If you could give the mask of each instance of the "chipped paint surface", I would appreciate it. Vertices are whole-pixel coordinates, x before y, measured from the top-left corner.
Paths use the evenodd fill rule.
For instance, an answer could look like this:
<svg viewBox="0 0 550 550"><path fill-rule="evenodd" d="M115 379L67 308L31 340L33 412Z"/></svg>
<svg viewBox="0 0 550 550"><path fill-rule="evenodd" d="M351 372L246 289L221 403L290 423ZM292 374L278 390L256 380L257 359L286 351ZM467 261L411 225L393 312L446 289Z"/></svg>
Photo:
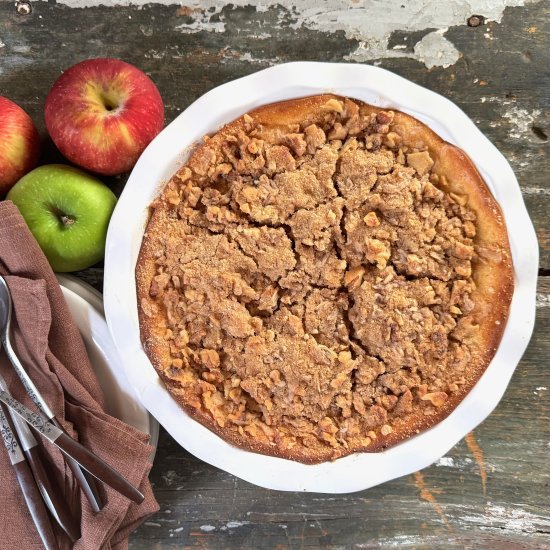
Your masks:
<svg viewBox="0 0 550 550"><path fill-rule="evenodd" d="M469 474L479 467L476 461L468 456L460 456L456 457L442 457L433 464L437 467L442 467L455 469ZM492 472L498 469L496 464L485 460L485 469Z"/></svg>
<svg viewBox="0 0 550 550"><path fill-rule="evenodd" d="M428 69L438 66L448 67L459 61L460 53L453 44L443 36L447 29L440 29L440 30L430 33L423 37L414 47L414 53L418 56L418 60L424 63Z"/></svg>
<svg viewBox="0 0 550 550"><path fill-rule="evenodd" d="M181 14L190 17L191 21L178 25L177 29L184 33L196 33L200 32L221 33L228 31L234 22L225 20L224 9L235 9L253 5L259 13L274 9L281 11L279 25L290 25L293 29L304 28L328 33L343 32L347 39L358 40L358 46L346 59L359 62L390 57L404 57L416 59L429 67L447 67L455 63L460 57L458 50L444 35L449 26L464 25L473 12L483 14L487 20L499 22L506 6L519 6L539 0L455 0L451 2L440 2L435 5L429 0L391 0L383 2L376 0L275 0L233 0L229 3L223 0L189 0L180 10ZM409 32L421 31L426 29L435 29L411 46L413 51L403 51L403 47L389 48L388 44L392 31L403 30ZM77 8L102 5L106 6L151 4L148 0L57 0L62 4ZM173 0L156 0L153 4L173 4ZM262 32L269 39L269 33Z"/></svg>
<svg viewBox="0 0 550 550"><path fill-rule="evenodd" d="M453 467L455 466L454 459L451 457L441 457L435 464L436 466Z"/></svg>
<svg viewBox="0 0 550 550"><path fill-rule="evenodd" d="M459 517L463 522L477 524L481 529L494 530L499 532L506 531L512 534L520 534L542 532L550 530L550 521L547 517L540 515L531 513L521 509L489 504L483 514L470 513Z"/></svg>
<svg viewBox="0 0 550 550"><path fill-rule="evenodd" d="M524 108L513 106L503 112L502 116L506 119L511 127L509 135L513 138L518 139L523 139L531 136L532 128L536 120L541 114L541 109L536 109L529 111Z"/></svg>
<svg viewBox="0 0 550 550"><path fill-rule="evenodd" d="M193 22L179 25L175 28L183 33L191 34L202 31L209 32L221 33L225 32L225 23L222 21L211 21L211 14L205 11L199 9L189 10L189 15L193 18Z"/></svg>
<svg viewBox="0 0 550 550"><path fill-rule="evenodd" d="M423 548L427 548L426 544L433 543L437 543L441 544L441 536L427 536L423 534L421 535L397 535L389 537L381 537L376 539L376 541L370 541L354 545L354 548L371 550L373 548L415 548L419 547Z"/></svg>
<svg viewBox="0 0 550 550"><path fill-rule="evenodd" d="M550 295L547 294L537 293L536 298L536 307L539 308L546 307L550 307Z"/></svg>
<svg viewBox="0 0 550 550"><path fill-rule="evenodd" d="M230 521L225 524L225 525L221 527L221 530L231 529L235 529L250 524L250 521Z"/></svg>
<svg viewBox="0 0 550 550"><path fill-rule="evenodd" d="M526 195L550 195L550 189L539 187L521 187L522 193Z"/></svg>

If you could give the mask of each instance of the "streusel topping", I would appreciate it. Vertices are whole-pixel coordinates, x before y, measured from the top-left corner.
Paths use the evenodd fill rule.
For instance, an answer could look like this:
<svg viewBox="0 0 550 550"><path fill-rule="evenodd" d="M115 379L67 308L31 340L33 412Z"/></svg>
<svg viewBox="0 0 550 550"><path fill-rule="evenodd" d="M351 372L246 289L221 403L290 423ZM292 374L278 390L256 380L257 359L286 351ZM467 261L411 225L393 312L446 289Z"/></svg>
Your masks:
<svg viewBox="0 0 550 550"><path fill-rule="evenodd" d="M469 340L478 328L465 317L474 308L472 269L477 220L463 198L447 191L445 179L431 172L435 162L426 148L405 147L398 132L392 131L393 111L366 113L356 101L329 99L320 112L288 130L265 129L247 114L240 129L224 135L223 144L201 146L201 154L177 173L158 200L168 211L171 222L156 259L156 274L148 291L154 302L141 304L146 315L163 312L172 363L164 369L165 378L176 382L187 407L209 414L217 425L242 437L286 450L300 445L310 449L330 449L334 458L355 449L368 449L378 437L391 434L396 422L416 410L430 417L463 385L471 354Z"/></svg>

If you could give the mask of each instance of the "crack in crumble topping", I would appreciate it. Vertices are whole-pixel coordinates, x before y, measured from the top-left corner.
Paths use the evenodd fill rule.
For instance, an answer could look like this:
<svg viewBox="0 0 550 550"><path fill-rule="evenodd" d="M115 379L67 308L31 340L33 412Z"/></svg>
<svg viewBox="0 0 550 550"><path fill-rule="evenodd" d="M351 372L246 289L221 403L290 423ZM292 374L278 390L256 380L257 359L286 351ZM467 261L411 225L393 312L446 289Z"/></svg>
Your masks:
<svg viewBox="0 0 550 550"><path fill-rule="evenodd" d="M219 427L245 439L292 452L294 448L328 451L333 459L357 449L367 450L380 436L387 436L415 410L432 417L465 382L477 327L468 315L474 309L472 270L476 216L467 206L467 197L448 193L446 179L432 172L434 163L428 150L407 148L393 126L393 111L366 112L358 101L330 99L320 110L292 128L265 128L246 114L239 130L223 135L223 142L207 139L199 154L170 181L155 206L165 208L171 221L155 258L156 272L149 288L150 301L142 300L143 314L153 317L161 313L171 357L163 375L177 385L174 391L190 408L208 414Z"/></svg>

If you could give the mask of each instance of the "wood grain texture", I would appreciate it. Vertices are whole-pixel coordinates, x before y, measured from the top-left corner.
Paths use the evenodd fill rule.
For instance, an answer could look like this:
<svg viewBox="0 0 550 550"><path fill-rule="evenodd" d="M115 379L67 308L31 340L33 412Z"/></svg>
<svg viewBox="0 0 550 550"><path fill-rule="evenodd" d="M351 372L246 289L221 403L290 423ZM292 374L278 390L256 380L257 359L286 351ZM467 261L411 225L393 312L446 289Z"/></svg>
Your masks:
<svg viewBox="0 0 550 550"><path fill-rule="evenodd" d="M505 10L500 23L492 22L473 28L465 24L449 28L444 35L461 54L452 66L428 69L419 60L385 56L373 62L448 97L463 109L509 160L518 177L541 244L541 261L536 328L533 339L499 407L480 427L436 464L421 472L360 493L339 496L276 492L260 489L200 462L180 447L163 431L151 478L162 510L131 535L130 550L198 548L437 548L550 548L550 457L550 382L547 375L550 352L550 88L550 8L547 0ZM267 1L265 10L227 5L211 16L178 6L149 4L139 7L96 7L77 9L50 2L34 2L31 15L18 16L12 1L0 0L0 95L8 96L29 111L45 137L42 115L46 92L63 69L84 58L102 56L121 57L146 71L158 85L166 105L167 123L210 88L276 63L297 60L343 61L360 47L359 41L340 30L323 32L300 26L293 11ZM388 48L408 52L430 30L409 32L406 28L394 32L388 39ZM102 266L77 274L101 290ZM193 24L199 16L210 25L190 34L177 27ZM51 143L46 140L43 161L52 162L61 159ZM124 186L125 177L107 180L118 194ZM223 32L207 31L223 20Z"/></svg>

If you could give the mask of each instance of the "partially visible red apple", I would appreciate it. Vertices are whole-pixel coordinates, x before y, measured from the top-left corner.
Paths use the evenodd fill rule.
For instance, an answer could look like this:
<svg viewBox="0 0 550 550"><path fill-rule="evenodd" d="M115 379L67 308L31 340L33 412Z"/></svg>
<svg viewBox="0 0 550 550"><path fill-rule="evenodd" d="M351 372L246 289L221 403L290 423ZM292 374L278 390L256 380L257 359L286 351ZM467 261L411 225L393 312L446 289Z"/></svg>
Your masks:
<svg viewBox="0 0 550 550"><path fill-rule="evenodd" d="M34 123L28 114L14 102L0 95L0 196L5 195L14 184L23 176L35 167L38 161L40 150L40 139Z"/></svg>
<svg viewBox="0 0 550 550"><path fill-rule="evenodd" d="M99 58L83 61L71 67L56 81L47 98L45 108L45 121L50 136L63 155L75 164L97 173L107 175L116 175L131 169L144 149L161 130L164 124L164 108L161 96L155 84L139 69L118 59Z"/></svg>

